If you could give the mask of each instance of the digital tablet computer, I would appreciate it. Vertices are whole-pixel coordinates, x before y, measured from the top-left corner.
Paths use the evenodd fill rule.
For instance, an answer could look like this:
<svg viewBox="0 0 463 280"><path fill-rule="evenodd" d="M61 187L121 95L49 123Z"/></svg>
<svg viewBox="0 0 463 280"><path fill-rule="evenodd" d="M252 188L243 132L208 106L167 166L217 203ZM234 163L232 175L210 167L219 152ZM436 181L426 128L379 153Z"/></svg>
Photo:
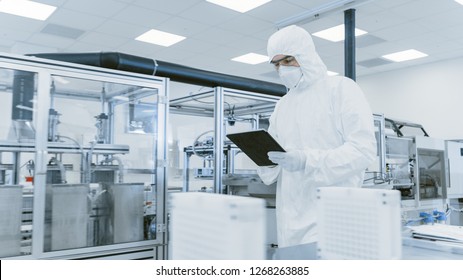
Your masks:
<svg viewBox="0 0 463 280"><path fill-rule="evenodd" d="M267 153L271 151L277 151L286 152L279 144L267 131L263 130L256 130L241 133L227 134L228 139L232 141L239 148L255 163L259 166L266 166L277 165L269 160Z"/></svg>

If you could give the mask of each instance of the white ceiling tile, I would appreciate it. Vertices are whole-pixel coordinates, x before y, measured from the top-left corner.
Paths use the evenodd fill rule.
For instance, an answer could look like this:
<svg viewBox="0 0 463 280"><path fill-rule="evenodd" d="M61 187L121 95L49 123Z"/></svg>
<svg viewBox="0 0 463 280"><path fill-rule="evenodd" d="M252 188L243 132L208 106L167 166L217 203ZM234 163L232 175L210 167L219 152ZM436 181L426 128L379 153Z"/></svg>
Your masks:
<svg viewBox="0 0 463 280"><path fill-rule="evenodd" d="M426 48L429 50L433 49L437 50L442 49L447 47L454 48L462 48L454 42L449 41L449 38L443 35L439 32L429 32L424 34L413 36L396 42L405 48L409 49L413 48L417 49L418 48Z"/></svg>
<svg viewBox="0 0 463 280"><path fill-rule="evenodd" d="M72 1L71 0L62 5L62 7L72 10L86 13L102 17L111 17L123 9L127 7L128 4L117 1L111 0L97 0L99 1L91 0L84 0Z"/></svg>
<svg viewBox="0 0 463 280"><path fill-rule="evenodd" d="M0 52L5 53L10 53L11 51L11 49L10 44L6 45L2 45L2 43L0 43Z"/></svg>
<svg viewBox="0 0 463 280"><path fill-rule="evenodd" d="M258 52L259 50L266 49L267 41L253 38L248 36L244 36L238 40L227 45L231 47L243 50L243 54L250 52ZM259 54L266 55L266 51L265 53L261 53Z"/></svg>
<svg viewBox="0 0 463 280"><path fill-rule="evenodd" d="M392 12L388 11L384 11L379 13L371 14L365 14L356 17L356 26L368 32L373 32L384 29L396 26L405 24L408 20L406 17L400 16Z"/></svg>
<svg viewBox="0 0 463 280"><path fill-rule="evenodd" d="M288 2L284 1L276 1L274 0L263 5L246 13L248 15L274 24L276 22L301 12L300 7Z"/></svg>
<svg viewBox="0 0 463 280"><path fill-rule="evenodd" d="M0 29L0 44L6 44L6 40L14 43L16 41L24 41L28 39L33 33L28 32L19 30L16 30L8 28L4 28Z"/></svg>
<svg viewBox="0 0 463 280"><path fill-rule="evenodd" d="M39 1L35 0L35 2L39 2L44 4L51 5L57 7L58 7L64 4L67 0L41 0Z"/></svg>
<svg viewBox="0 0 463 280"><path fill-rule="evenodd" d="M24 31L31 32L31 33L40 31L45 25L46 25L44 21L36 20L28 18L11 15L10 14L0 13L0 18L1 28L7 28L11 29Z"/></svg>
<svg viewBox="0 0 463 280"><path fill-rule="evenodd" d="M135 25L128 23L114 20L110 19L112 20L107 20L97 28L96 27L95 31L129 39L134 39L140 35L152 28Z"/></svg>
<svg viewBox="0 0 463 280"><path fill-rule="evenodd" d="M136 0L132 3L137 6L138 6L152 10L155 10L174 15L178 15L178 14L199 3L204 2L204 0L174 0L176 1L168 0Z"/></svg>
<svg viewBox="0 0 463 280"><path fill-rule="evenodd" d="M254 38L263 40L266 42L267 42L271 35L277 31L278 31L277 27L275 26L271 26L273 27L270 27L252 35Z"/></svg>
<svg viewBox="0 0 463 280"><path fill-rule="evenodd" d="M319 31L339 25L344 23L343 16L331 15L329 16L323 17L318 19L301 25L301 27L308 31L311 34Z"/></svg>
<svg viewBox="0 0 463 280"><path fill-rule="evenodd" d="M436 31L441 35L444 36L450 39L454 39L454 40L463 38L463 29L462 24L458 24L441 30Z"/></svg>
<svg viewBox="0 0 463 280"><path fill-rule="evenodd" d="M62 49L66 48L70 46L74 43L73 39L66 38L52 35L40 33L37 33L33 35L26 41L29 43L46 46L54 46L55 48Z"/></svg>
<svg viewBox="0 0 463 280"><path fill-rule="evenodd" d="M430 55L434 55L436 54L448 52L459 51L463 54L463 49L461 46L461 44L456 41L446 40L448 41L438 41L427 44L420 45L420 51L421 51Z"/></svg>
<svg viewBox="0 0 463 280"><path fill-rule="evenodd" d="M446 1L424 0L420 0L418 1L414 1L408 2L404 4L390 9L391 12L404 17L410 20L428 17L441 12L452 9L453 3L450 6L450 2L455 2L453 1Z"/></svg>
<svg viewBox="0 0 463 280"><path fill-rule="evenodd" d="M331 42L327 44L321 44L320 41L324 40L315 37L312 39L314 40L315 48L320 55L323 56L327 56L327 55L343 53L344 51L344 43L342 42Z"/></svg>
<svg viewBox="0 0 463 280"><path fill-rule="evenodd" d="M134 0L115 0L118 2L127 3L132 3L136 1Z"/></svg>
<svg viewBox="0 0 463 280"><path fill-rule="evenodd" d="M106 47L117 48L117 47L122 45L127 42L127 39L123 37L115 36L98 32L88 32L82 36L79 40L80 42L93 44L97 46Z"/></svg>
<svg viewBox="0 0 463 280"><path fill-rule="evenodd" d="M371 59L376 58L378 58L378 55L373 55L372 53L363 51L364 50L358 50L357 48L356 55L356 61L362 61Z"/></svg>
<svg viewBox="0 0 463 280"><path fill-rule="evenodd" d="M420 35L429 32L416 22L407 22L406 24L402 24L379 30L374 33L374 35L388 41L394 41L402 39L406 39L412 36Z"/></svg>
<svg viewBox="0 0 463 280"><path fill-rule="evenodd" d="M455 58L459 58L463 57L463 53L462 50L454 50L456 51L441 52L443 53L436 54L433 56L437 59L435 60L445 60ZM461 42L459 43L463 43L463 42Z"/></svg>
<svg viewBox="0 0 463 280"><path fill-rule="evenodd" d="M406 4L410 2L416 2L416 0L378 0L374 0L374 4L375 4L384 9L389 9L400 6ZM420 1L422 0L418 0Z"/></svg>
<svg viewBox="0 0 463 280"><path fill-rule="evenodd" d="M95 28L102 24L105 20L105 18L97 16L71 10L63 8L59 8L53 13L47 21L48 22L79 29L88 30Z"/></svg>
<svg viewBox="0 0 463 280"><path fill-rule="evenodd" d="M19 54L24 54L45 53L49 53L58 52L59 50L58 48L44 45L38 45L30 43L22 42L15 42L12 46L10 50L12 53Z"/></svg>
<svg viewBox="0 0 463 280"><path fill-rule="evenodd" d="M416 20L416 23L420 24L425 28L430 31L438 31L450 27L461 24L463 16L463 5L462 8L449 11L445 12L437 13L431 16L423 18Z"/></svg>
<svg viewBox="0 0 463 280"><path fill-rule="evenodd" d="M157 55L156 54L164 49L165 47L155 45L137 41L129 41L117 48L117 51L120 52L135 55L137 56L148 57L155 59L157 59Z"/></svg>
<svg viewBox="0 0 463 280"><path fill-rule="evenodd" d="M210 50L213 49L216 45L214 44L205 42L191 38L188 38L176 44L169 47L168 48L176 50L176 51L191 52L199 54L206 53Z"/></svg>
<svg viewBox="0 0 463 280"><path fill-rule="evenodd" d="M193 56L197 56L197 54L193 54L188 52L183 51L170 48L166 48L163 50L158 51L154 53L153 52L153 56L157 59L160 60L167 62L182 64L184 60L192 57Z"/></svg>
<svg viewBox="0 0 463 280"><path fill-rule="evenodd" d="M241 15L223 23L218 25L218 27L235 32L240 33L247 35L252 35L266 29L271 28L274 26L272 23L254 18L245 14Z"/></svg>
<svg viewBox="0 0 463 280"><path fill-rule="evenodd" d="M356 8L356 15L362 15L362 17L368 15L375 14L384 11L384 8L376 4L379 1L373 1L366 3ZM357 21L357 16L356 19Z"/></svg>
<svg viewBox="0 0 463 280"><path fill-rule="evenodd" d="M228 21L240 15L241 13L228 9L219 6L205 1L197 4L178 14L178 16L188 19L197 21L212 26L216 26L220 24Z"/></svg>
<svg viewBox="0 0 463 280"><path fill-rule="evenodd" d="M384 42L384 43L372 45L368 47L358 50L357 53L365 53L366 55L370 54L373 57L380 57L383 55L399 51L403 51L404 49L402 48L405 48L396 42Z"/></svg>
<svg viewBox="0 0 463 280"><path fill-rule="evenodd" d="M85 43L77 41L67 48L67 52L98 52L102 51L101 46L97 46L93 44Z"/></svg>
<svg viewBox="0 0 463 280"><path fill-rule="evenodd" d="M222 72L225 64L230 64L230 62L225 60L223 61L212 56L206 55L196 55L198 56L193 56L186 59L184 61L182 64L191 67L204 70L211 71L214 69L218 69L215 71ZM216 66L220 65L220 67Z"/></svg>
<svg viewBox="0 0 463 280"><path fill-rule="evenodd" d="M128 6L128 7L120 11L113 16L113 20L122 22L131 23L132 25L143 26L153 28L171 18L172 18L172 15L148 9L138 6Z"/></svg>
<svg viewBox="0 0 463 280"><path fill-rule="evenodd" d="M242 34L235 32L231 31L227 31L223 29L215 27L211 27L207 29L192 36L192 38L206 42L210 43L227 45L228 44L236 41L242 38L243 36Z"/></svg>
<svg viewBox="0 0 463 280"><path fill-rule="evenodd" d="M285 0L285 2L291 3L295 5L297 5L303 8L310 9L314 9L326 4L327 2L331 2L333 1L321 0L314 0L310 1L302 0Z"/></svg>
<svg viewBox="0 0 463 280"><path fill-rule="evenodd" d="M219 45L207 52L207 55L213 57L221 59L224 61L227 61L234 57L238 56L243 54L241 50L236 48L232 48L228 46Z"/></svg>
<svg viewBox="0 0 463 280"><path fill-rule="evenodd" d="M156 29L175 34L187 37L187 38L193 36L206 30L210 28L210 25L198 22L194 20L177 17L173 17L168 20L163 22L163 23L156 26Z"/></svg>

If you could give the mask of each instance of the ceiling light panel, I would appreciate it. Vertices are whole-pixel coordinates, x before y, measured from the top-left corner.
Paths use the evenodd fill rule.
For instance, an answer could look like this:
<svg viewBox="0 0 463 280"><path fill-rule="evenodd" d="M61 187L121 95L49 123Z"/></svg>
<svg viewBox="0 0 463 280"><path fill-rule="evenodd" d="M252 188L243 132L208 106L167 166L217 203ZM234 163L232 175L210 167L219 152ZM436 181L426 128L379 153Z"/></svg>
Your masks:
<svg viewBox="0 0 463 280"><path fill-rule="evenodd" d="M254 9L271 1L272 0L252 0L254 1L248 0L206 0L206 1L226 8L234 10L239 12L244 13L253 9Z"/></svg>
<svg viewBox="0 0 463 280"><path fill-rule="evenodd" d="M136 40L167 47L177 43L185 39L186 39L186 37L153 29L152 29L137 37Z"/></svg>
<svg viewBox="0 0 463 280"><path fill-rule="evenodd" d="M344 24L342 24L337 26L320 31L312 34L314 36L327 40L334 42L336 42L343 41L345 36L345 31ZM356 28L355 29L355 37L360 36L368 33L369 32Z"/></svg>
<svg viewBox="0 0 463 280"><path fill-rule="evenodd" d="M411 49L403 51L389 54L381 56L384 58L395 62L399 62L411 60L420 58L428 56L427 54L421 52L414 49Z"/></svg>
<svg viewBox="0 0 463 280"><path fill-rule="evenodd" d="M19 16L40 20L46 20L57 8L53 6L26 0L0 0L0 12L6 13L14 15Z"/></svg>
<svg viewBox="0 0 463 280"><path fill-rule="evenodd" d="M455 0L455 2L459 3L459 4L463 5L463 0Z"/></svg>
<svg viewBox="0 0 463 280"><path fill-rule="evenodd" d="M231 59L231 60L243 63L254 65L259 64L264 62L268 62L268 56L258 54L254 53L248 53L248 54L236 57Z"/></svg>

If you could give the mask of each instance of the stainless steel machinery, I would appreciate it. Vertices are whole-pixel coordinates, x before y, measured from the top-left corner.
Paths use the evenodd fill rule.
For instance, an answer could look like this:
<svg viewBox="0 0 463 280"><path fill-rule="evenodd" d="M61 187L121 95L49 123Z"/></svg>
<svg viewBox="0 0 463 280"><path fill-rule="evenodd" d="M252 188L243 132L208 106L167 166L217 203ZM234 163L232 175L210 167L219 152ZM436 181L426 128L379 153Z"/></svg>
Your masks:
<svg viewBox="0 0 463 280"><path fill-rule="evenodd" d="M411 217L419 219L420 212L426 212L431 213L435 210L445 212L447 202L448 170L445 140L430 137L421 125L401 121L397 121L385 118L381 115L375 115L376 136L378 145L378 159L375 166L367 170L364 187L395 189L401 191L402 209L407 220Z"/></svg>
<svg viewBox="0 0 463 280"><path fill-rule="evenodd" d="M0 214L2 218L0 225L0 257L18 259L139 258L152 258L165 259L167 251L165 198L166 178L166 125L168 80L164 78L38 58L0 54L0 114L2 121L0 128Z"/></svg>

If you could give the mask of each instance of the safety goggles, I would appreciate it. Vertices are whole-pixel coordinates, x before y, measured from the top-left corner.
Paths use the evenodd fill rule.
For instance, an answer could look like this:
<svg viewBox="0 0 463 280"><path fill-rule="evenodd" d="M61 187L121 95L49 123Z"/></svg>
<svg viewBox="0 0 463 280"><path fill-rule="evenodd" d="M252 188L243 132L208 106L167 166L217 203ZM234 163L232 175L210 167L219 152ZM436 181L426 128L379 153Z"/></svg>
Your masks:
<svg viewBox="0 0 463 280"><path fill-rule="evenodd" d="M272 63L277 70L281 65L285 66L290 66L294 65L296 61L295 57L291 56L286 56L282 58L274 61L270 61L271 65Z"/></svg>

